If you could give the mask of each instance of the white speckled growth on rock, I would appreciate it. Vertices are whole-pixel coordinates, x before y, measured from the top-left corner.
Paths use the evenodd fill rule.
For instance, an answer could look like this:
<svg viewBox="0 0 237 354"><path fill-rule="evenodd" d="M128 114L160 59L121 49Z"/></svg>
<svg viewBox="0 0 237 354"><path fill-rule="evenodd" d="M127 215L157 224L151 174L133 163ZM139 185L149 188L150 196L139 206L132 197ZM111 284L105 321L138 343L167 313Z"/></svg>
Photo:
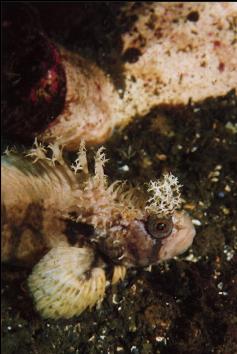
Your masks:
<svg viewBox="0 0 237 354"><path fill-rule="evenodd" d="M163 104L175 105L188 103L190 99L195 102L200 101L208 97L214 97L225 95L229 90L237 89L237 3L213 2L196 3L192 2L174 2L166 3L144 3L138 8L127 10L130 15L137 15L137 20L130 31L123 35L123 53L130 48L138 48L141 54L136 63L125 63L126 90L123 100L123 115L129 117L146 114L153 106ZM192 15L197 18L192 21Z"/></svg>
<svg viewBox="0 0 237 354"><path fill-rule="evenodd" d="M46 142L56 141L71 150L76 150L82 138L89 144L101 143L109 138L115 126L124 126L136 116L144 116L153 108L160 105L186 105L189 101L198 102L210 97L223 96L233 89L237 89L237 4L225 2L186 2L172 2L168 3L154 2L143 3L138 6L132 2L128 2L120 13L121 18L137 17L130 30L121 35L122 49L121 57L126 58L126 53L136 50L137 58L124 62L123 73L125 88L123 92L119 92L108 75L94 63L83 58L77 53L72 53L59 47L67 79L67 91L64 111L58 117L39 137Z"/></svg>

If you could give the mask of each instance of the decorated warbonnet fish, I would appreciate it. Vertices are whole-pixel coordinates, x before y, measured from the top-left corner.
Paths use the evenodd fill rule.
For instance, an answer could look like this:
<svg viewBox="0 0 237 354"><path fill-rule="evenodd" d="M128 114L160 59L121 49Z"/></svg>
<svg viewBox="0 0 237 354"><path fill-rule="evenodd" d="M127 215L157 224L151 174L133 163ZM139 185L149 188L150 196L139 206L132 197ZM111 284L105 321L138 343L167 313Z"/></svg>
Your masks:
<svg viewBox="0 0 237 354"><path fill-rule="evenodd" d="M44 318L68 318L80 314L87 308L91 308L102 301L108 284L114 284L123 279L129 267L146 267L171 258L185 251L192 243L195 233L191 220L185 212L177 210L181 205L180 188L177 178L170 174L164 175L163 179L150 182L146 191L149 196L145 198L139 197L139 190L125 187L123 183L117 181L109 185L104 171L105 155L101 147L95 155L94 174L89 173L85 147L82 143L76 161L71 166L63 156L61 148L57 145L50 145L46 148L36 141L32 149L22 154L8 149L2 159L2 261L34 267L28 279L28 286L35 303L36 308Z"/></svg>

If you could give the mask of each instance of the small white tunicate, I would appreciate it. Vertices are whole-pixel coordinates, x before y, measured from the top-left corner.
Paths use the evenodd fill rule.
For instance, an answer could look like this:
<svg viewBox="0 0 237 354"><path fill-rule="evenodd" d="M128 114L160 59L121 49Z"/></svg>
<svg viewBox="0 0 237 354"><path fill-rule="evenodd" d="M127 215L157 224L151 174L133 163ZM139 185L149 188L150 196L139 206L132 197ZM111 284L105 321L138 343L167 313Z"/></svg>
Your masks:
<svg viewBox="0 0 237 354"><path fill-rule="evenodd" d="M154 339L158 342L163 342L165 345L167 343L166 339L167 338L158 336Z"/></svg>
<svg viewBox="0 0 237 354"><path fill-rule="evenodd" d="M192 219L192 223L196 226L201 226L202 224L200 220L196 219Z"/></svg>
<svg viewBox="0 0 237 354"><path fill-rule="evenodd" d="M228 185L226 185L224 189L226 192L230 192L231 191L231 187Z"/></svg>
<svg viewBox="0 0 237 354"><path fill-rule="evenodd" d="M223 291L217 293L220 295L227 296L229 294L226 292L221 292Z"/></svg>
<svg viewBox="0 0 237 354"><path fill-rule="evenodd" d="M120 167L121 170L125 172L129 171L130 169L128 165L123 165L125 166Z"/></svg>

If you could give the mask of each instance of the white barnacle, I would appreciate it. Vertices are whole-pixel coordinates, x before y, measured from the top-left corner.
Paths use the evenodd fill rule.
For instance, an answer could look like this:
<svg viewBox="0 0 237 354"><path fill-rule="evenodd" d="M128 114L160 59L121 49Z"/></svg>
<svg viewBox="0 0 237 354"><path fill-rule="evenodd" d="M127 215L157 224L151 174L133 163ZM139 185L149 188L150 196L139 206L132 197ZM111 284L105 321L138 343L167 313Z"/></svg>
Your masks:
<svg viewBox="0 0 237 354"><path fill-rule="evenodd" d="M33 146L30 150L28 154L26 154L26 157L30 157L35 158L33 161L33 163L35 163L39 160L49 160L46 156L47 150L42 144L37 141L37 138L35 138Z"/></svg>
<svg viewBox="0 0 237 354"><path fill-rule="evenodd" d="M180 190L181 186L178 181L177 177L176 177L170 173L164 175L162 180L150 181L148 187L148 191L153 195L148 200L146 207L148 211L162 216L166 216L171 214L175 210L179 208L181 204L181 195Z"/></svg>

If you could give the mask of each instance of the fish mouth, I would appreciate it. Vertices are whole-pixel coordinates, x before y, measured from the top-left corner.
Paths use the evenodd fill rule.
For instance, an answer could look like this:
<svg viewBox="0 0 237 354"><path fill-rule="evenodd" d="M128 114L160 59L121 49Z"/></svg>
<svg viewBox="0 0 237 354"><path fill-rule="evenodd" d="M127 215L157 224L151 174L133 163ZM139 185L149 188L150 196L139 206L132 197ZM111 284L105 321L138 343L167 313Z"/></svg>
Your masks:
<svg viewBox="0 0 237 354"><path fill-rule="evenodd" d="M158 257L159 261L164 261L172 258L183 253L192 245L194 237L195 237L196 233L194 226L191 219L186 212L182 211L183 212L175 212L172 218L174 226L171 235L166 238L162 239L162 245L159 250Z"/></svg>

